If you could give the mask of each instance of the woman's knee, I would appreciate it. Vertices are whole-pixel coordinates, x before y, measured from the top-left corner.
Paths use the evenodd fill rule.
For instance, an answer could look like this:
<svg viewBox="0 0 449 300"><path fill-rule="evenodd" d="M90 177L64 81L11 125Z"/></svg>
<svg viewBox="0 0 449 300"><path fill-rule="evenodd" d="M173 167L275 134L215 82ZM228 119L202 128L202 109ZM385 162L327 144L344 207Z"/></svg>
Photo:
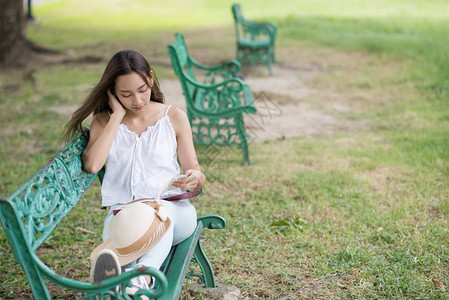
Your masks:
<svg viewBox="0 0 449 300"><path fill-rule="evenodd" d="M177 221L174 225L174 230L173 245L177 244L181 242L190 236L191 236L195 229L197 225L197 215L195 210L192 206L192 209L187 212L185 210L181 218L178 215Z"/></svg>

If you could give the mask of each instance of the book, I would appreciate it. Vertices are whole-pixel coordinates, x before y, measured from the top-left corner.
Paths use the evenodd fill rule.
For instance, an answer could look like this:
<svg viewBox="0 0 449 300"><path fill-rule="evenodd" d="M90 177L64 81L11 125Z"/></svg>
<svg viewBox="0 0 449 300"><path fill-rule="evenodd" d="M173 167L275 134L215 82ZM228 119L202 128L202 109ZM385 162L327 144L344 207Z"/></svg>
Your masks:
<svg viewBox="0 0 449 300"><path fill-rule="evenodd" d="M174 194L162 196L163 195L171 190L178 188L172 185L172 184L179 179L186 178L187 176L183 174L178 174L173 177L167 181L160 187L158 192L155 198L145 198L134 200L126 204L138 202L147 203L151 201L161 200L170 201L174 201L178 200L194 198L201 193L202 189L198 190L190 191L184 193ZM115 215L123 208L124 204L113 210L113 215Z"/></svg>

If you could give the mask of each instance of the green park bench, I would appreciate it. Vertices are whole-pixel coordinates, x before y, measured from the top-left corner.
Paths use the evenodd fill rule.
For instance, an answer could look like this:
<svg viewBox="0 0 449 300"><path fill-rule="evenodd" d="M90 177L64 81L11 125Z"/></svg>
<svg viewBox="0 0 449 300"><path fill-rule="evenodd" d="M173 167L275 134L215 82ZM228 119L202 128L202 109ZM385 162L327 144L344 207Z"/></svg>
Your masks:
<svg viewBox="0 0 449 300"><path fill-rule="evenodd" d="M219 216L206 216L198 218L196 230L188 239L173 247L161 269L147 268L136 269L98 283L83 282L68 278L56 273L36 255L39 248L51 234L56 227L77 203L87 189L97 176L102 181L104 169L97 174L87 174L82 167L81 156L87 144L87 138L80 132L45 165L8 197L0 199L0 219L16 260L24 269L35 299L51 299L46 282L48 280L66 289L83 293L85 299L133 299L124 292L126 286L130 284L130 279L144 274L156 277L156 288L151 290L139 291L134 299L139 299L138 295L143 294L151 298L164 299L178 299L186 276L192 278L196 276L199 282L208 287L215 287L214 275L210 264L201 247L199 236L203 228L216 229L224 228L226 224L224 219ZM198 263L202 274L196 273L192 270L187 272L191 261ZM120 291L114 292L114 287L121 285Z"/></svg>
<svg viewBox="0 0 449 300"><path fill-rule="evenodd" d="M276 62L275 53L275 44L277 29L276 24L269 22L258 22L247 19L245 19L241 11L241 8L239 4L234 4L232 7L236 34L237 50L236 56L238 61L242 63L249 62L251 66L260 63L261 63L267 66L270 74L273 74L272 67L272 63Z"/></svg>
<svg viewBox="0 0 449 300"><path fill-rule="evenodd" d="M257 113L251 88L240 79L234 76L240 71L240 62L231 60L215 66L206 66L199 63L189 54L182 34L177 33L174 42L167 46L174 70L180 81L186 102L187 112L195 143L205 145L212 145L227 146L238 145L243 155L243 163L250 164L247 135L244 124L243 113L252 114Z"/></svg>

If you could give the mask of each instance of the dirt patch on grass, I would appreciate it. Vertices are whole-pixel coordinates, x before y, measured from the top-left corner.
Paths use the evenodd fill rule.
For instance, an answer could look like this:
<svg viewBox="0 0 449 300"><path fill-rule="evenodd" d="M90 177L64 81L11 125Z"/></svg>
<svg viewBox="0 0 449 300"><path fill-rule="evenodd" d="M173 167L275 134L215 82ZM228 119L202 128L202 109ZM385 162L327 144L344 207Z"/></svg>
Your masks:
<svg viewBox="0 0 449 300"><path fill-rule="evenodd" d="M258 142L276 139L282 139L296 136L330 134L343 130L348 130L352 127L352 123L345 114L351 111L350 107L343 102L339 103L334 101L320 107L309 103L308 98L321 92L311 87L309 82L325 71L320 65L312 62L299 62L289 65L279 64L274 66L274 76L268 76L264 67L256 67L249 69L244 69L244 82L252 87L255 98L255 104L259 113L255 115L245 115L245 125L252 140ZM160 79L161 87L166 96L167 102L185 109L185 102L179 80L168 80ZM323 92L323 97L327 96Z"/></svg>
<svg viewBox="0 0 449 300"><path fill-rule="evenodd" d="M244 81L251 86L255 95L255 102L258 112L255 116L248 115L245 120L248 127L256 141L263 141L273 139L282 139L295 136L331 134L343 129L349 129L352 123L338 113L342 111L349 111L349 107L342 107L345 105L334 102L318 107L308 101L311 95L319 92L310 86L309 82L314 80L319 74L323 72L322 68L311 63L307 64L305 63L301 65L291 66L279 65L274 67L274 75L270 77L264 76L248 76ZM308 65L305 69L304 65Z"/></svg>

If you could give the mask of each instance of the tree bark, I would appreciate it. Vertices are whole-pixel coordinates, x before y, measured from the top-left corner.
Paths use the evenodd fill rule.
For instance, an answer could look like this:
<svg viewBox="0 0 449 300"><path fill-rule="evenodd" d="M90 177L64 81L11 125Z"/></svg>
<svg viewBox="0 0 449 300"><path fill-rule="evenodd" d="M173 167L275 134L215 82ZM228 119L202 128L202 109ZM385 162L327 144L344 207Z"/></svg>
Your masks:
<svg viewBox="0 0 449 300"><path fill-rule="evenodd" d="M26 61L30 58L32 51L30 43L26 38L25 34L26 26L26 21L23 9L23 0L0 0L0 65L4 67L13 66L19 66L24 65Z"/></svg>

